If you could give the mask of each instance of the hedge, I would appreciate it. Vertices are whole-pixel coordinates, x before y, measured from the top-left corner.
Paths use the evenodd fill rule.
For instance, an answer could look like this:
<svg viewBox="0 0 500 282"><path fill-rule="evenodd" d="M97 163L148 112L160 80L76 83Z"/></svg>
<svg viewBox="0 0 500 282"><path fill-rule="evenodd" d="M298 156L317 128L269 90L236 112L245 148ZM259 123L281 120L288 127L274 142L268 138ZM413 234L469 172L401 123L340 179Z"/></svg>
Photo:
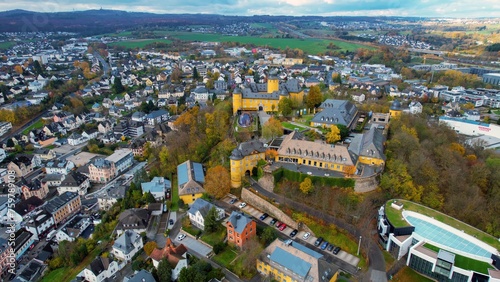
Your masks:
<svg viewBox="0 0 500 282"><path fill-rule="evenodd" d="M291 181L302 182L305 178L309 177L312 181L314 185L325 185L335 187L350 188L354 188L355 180L351 178L338 178L328 177L312 176L298 172L291 171L283 168L280 168L273 172L274 180L275 184L279 183L283 177Z"/></svg>

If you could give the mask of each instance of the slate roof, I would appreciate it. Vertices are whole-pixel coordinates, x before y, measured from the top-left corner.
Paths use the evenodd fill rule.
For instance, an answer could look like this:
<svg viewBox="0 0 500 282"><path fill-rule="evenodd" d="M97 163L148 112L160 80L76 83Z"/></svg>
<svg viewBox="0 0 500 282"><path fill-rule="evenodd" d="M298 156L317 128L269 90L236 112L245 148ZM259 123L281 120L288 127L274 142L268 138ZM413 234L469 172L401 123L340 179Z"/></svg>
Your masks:
<svg viewBox="0 0 500 282"><path fill-rule="evenodd" d="M327 99L322 103L320 107L322 111L316 114L310 122L332 125L330 124L340 124L350 128L358 111L355 105L349 101L343 100Z"/></svg>
<svg viewBox="0 0 500 282"><path fill-rule="evenodd" d="M235 160L240 160L249 155L255 152L261 153L266 151L266 149L261 141L256 140L253 140L245 142L239 144L238 147L233 150L231 154L230 159Z"/></svg>
<svg viewBox="0 0 500 282"><path fill-rule="evenodd" d="M240 212L234 211L233 211L230 216L228 220L228 222L230 222L234 229L238 234L240 234L245 230L246 226L252 222L252 218L250 216Z"/></svg>
<svg viewBox="0 0 500 282"><path fill-rule="evenodd" d="M70 192L66 192L56 197L47 202L45 206L45 210L50 213L53 214L62 207L74 199L80 196L76 193Z"/></svg>
<svg viewBox="0 0 500 282"><path fill-rule="evenodd" d="M81 173L77 171L71 171L61 183L61 185L59 186L66 187L78 187L88 179L88 177Z"/></svg>
<svg viewBox="0 0 500 282"><path fill-rule="evenodd" d="M203 199L199 198L193 202L188 211L190 214L194 215L199 211L203 217L204 219L206 215L207 215L209 210L213 207L215 207L214 205L210 203Z"/></svg>
<svg viewBox="0 0 500 282"><path fill-rule="evenodd" d="M144 229L147 227L150 215L149 211L142 209L135 208L126 210L120 214L119 218L119 222L116 228L117 230L136 229Z"/></svg>
<svg viewBox="0 0 500 282"><path fill-rule="evenodd" d="M134 250L136 248L135 245L138 241L138 240L142 240L141 236L135 232L131 230L126 230L121 236L116 239L114 245L113 243L113 248L116 249L121 250L124 254L128 254Z"/></svg>
<svg viewBox="0 0 500 282"><path fill-rule="evenodd" d="M129 277L127 281L130 282L156 282L156 281L152 274L149 272L143 269L141 270L132 276Z"/></svg>
<svg viewBox="0 0 500 282"><path fill-rule="evenodd" d="M21 201L15 205L14 209L19 215L23 216L29 212L40 206L44 203L44 201L35 196L33 196L29 198Z"/></svg>
<svg viewBox="0 0 500 282"><path fill-rule="evenodd" d="M88 269L96 276L97 276L104 271L108 269L109 266L112 261L110 258L106 258L102 257L99 256L91 262L89 266L87 266L87 270Z"/></svg>
<svg viewBox="0 0 500 282"><path fill-rule="evenodd" d="M352 140L351 144L349 146L349 151L357 156L363 156L385 160L386 160L384 153L384 137L381 131L376 128L376 126L372 126L369 131L362 134L356 134Z"/></svg>

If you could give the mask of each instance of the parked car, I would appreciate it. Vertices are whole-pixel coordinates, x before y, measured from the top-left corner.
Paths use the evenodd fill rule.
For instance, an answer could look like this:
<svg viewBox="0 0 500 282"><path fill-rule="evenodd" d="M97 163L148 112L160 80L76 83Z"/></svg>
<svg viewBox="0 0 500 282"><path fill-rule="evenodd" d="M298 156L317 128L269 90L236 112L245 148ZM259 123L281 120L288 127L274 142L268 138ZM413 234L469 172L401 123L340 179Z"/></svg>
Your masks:
<svg viewBox="0 0 500 282"><path fill-rule="evenodd" d="M281 226L283 223L279 221L277 223L276 221L275 227L277 227L277 228L281 227Z"/></svg>
<svg viewBox="0 0 500 282"><path fill-rule="evenodd" d="M231 204L232 204L236 203L237 199L236 198L232 198L229 202Z"/></svg>
<svg viewBox="0 0 500 282"><path fill-rule="evenodd" d="M241 202L243 203L240 203L238 207L241 209L242 208L246 207L247 204L245 202Z"/></svg>
<svg viewBox="0 0 500 282"><path fill-rule="evenodd" d="M321 250L325 250L328 246L330 244L326 241L324 241L321 245Z"/></svg>
<svg viewBox="0 0 500 282"><path fill-rule="evenodd" d="M173 225L174 224L174 220L172 219L170 219L169 222L170 225Z"/></svg>
<svg viewBox="0 0 500 282"><path fill-rule="evenodd" d="M280 231L284 231L282 230L286 229L287 225L284 223L282 223L282 224L279 228Z"/></svg>
<svg viewBox="0 0 500 282"><path fill-rule="evenodd" d="M337 247L334 248L333 253L336 255L340 252L341 248L337 246Z"/></svg>
<svg viewBox="0 0 500 282"><path fill-rule="evenodd" d="M186 236L185 234L181 234L179 235L178 235L177 239L178 241L182 241Z"/></svg>
<svg viewBox="0 0 500 282"><path fill-rule="evenodd" d="M298 232L298 231L299 230L295 229L288 235L293 238Z"/></svg>
<svg viewBox="0 0 500 282"><path fill-rule="evenodd" d="M269 215L266 213L265 213L260 216L260 220L265 220Z"/></svg>
<svg viewBox="0 0 500 282"><path fill-rule="evenodd" d="M327 246L327 251L334 251L332 250L336 247L332 244L329 244L328 248Z"/></svg>
<svg viewBox="0 0 500 282"><path fill-rule="evenodd" d="M308 238L312 235L311 234L310 232L306 232L303 236L302 239L305 240L310 239Z"/></svg>
<svg viewBox="0 0 500 282"><path fill-rule="evenodd" d="M321 237L317 238L317 239L314 244L314 246L318 246L322 243L323 239L324 238Z"/></svg>
<svg viewBox="0 0 500 282"><path fill-rule="evenodd" d="M270 225L274 225L277 221L277 219L273 218L270 223Z"/></svg>

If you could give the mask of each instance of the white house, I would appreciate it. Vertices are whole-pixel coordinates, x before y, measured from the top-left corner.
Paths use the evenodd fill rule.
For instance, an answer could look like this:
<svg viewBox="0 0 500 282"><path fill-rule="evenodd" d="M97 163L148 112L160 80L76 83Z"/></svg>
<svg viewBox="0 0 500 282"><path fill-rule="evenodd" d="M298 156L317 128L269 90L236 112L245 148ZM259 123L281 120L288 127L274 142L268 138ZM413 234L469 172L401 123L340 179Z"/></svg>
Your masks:
<svg viewBox="0 0 500 282"><path fill-rule="evenodd" d="M84 137L80 134L74 132L67 138L68 144L72 146L76 146L86 142L88 141L88 139Z"/></svg>
<svg viewBox="0 0 500 282"><path fill-rule="evenodd" d="M210 203L203 199L199 198L193 202L188 211L189 218L192 224L199 228L203 230L204 228L204 224L205 218L208 214L208 213L211 208L215 208L217 212L216 220L224 219L225 213L224 209L218 207Z"/></svg>
<svg viewBox="0 0 500 282"><path fill-rule="evenodd" d="M422 108L423 110L422 104L418 101L411 101L409 105L409 112L412 114L418 114L422 113Z"/></svg>
<svg viewBox="0 0 500 282"><path fill-rule="evenodd" d="M0 148L0 162L4 162L3 161L6 157L7 156L5 152L5 150Z"/></svg>
<svg viewBox="0 0 500 282"><path fill-rule="evenodd" d="M63 174L65 175L69 173L75 166L73 162L65 160L56 160L58 159L54 160L48 161L45 167L45 172L48 174Z"/></svg>
<svg viewBox="0 0 500 282"><path fill-rule="evenodd" d="M209 93L208 89L204 86L199 86L192 92L194 93L194 97L196 101L207 101L209 98Z"/></svg>
<svg viewBox="0 0 500 282"><path fill-rule="evenodd" d="M105 258L99 256L90 263L90 265L80 272L78 276L83 277L86 281L93 282L98 282L103 281L108 278L110 278L119 270L119 266L117 262L109 258Z"/></svg>
<svg viewBox="0 0 500 282"><path fill-rule="evenodd" d="M85 175L81 173L76 171L71 171L73 172L68 173L66 177L60 184L57 188L59 195L65 194L63 193L68 192L72 192L77 193L82 196L87 194L87 191L90 186L90 182L89 178Z"/></svg>
<svg viewBox="0 0 500 282"><path fill-rule="evenodd" d="M135 232L131 230L127 230L118 238L113 245L112 253L116 256L115 257L124 261L129 262L135 254L143 248L143 242L141 236Z"/></svg>
<svg viewBox="0 0 500 282"><path fill-rule="evenodd" d="M161 110L154 111L147 115L146 118L148 124L153 126L162 122L168 120L169 116L169 112L163 109L159 109Z"/></svg>
<svg viewBox="0 0 500 282"><path fill-rule="evenodd" d="M171 181L162 177L154 177L151 182L141 183L141 187L144 194L145 193L150 192L158 202L162 200L165 199L165 193L171 189Z"/></svg>

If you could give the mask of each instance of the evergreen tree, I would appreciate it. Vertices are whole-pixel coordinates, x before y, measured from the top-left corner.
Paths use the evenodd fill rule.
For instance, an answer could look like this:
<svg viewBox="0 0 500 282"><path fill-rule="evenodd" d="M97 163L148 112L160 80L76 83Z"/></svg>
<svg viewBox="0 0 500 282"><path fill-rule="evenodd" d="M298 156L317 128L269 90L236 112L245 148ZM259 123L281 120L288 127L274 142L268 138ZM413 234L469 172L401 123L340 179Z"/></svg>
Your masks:
<svg viewBox="0 0 500 282"><path fill-rule="evenodd" d="M114 94L119 94L125 91L125 88L123 86L119 77L115 77L114 80L114 82L112 88Z"/></svg>

